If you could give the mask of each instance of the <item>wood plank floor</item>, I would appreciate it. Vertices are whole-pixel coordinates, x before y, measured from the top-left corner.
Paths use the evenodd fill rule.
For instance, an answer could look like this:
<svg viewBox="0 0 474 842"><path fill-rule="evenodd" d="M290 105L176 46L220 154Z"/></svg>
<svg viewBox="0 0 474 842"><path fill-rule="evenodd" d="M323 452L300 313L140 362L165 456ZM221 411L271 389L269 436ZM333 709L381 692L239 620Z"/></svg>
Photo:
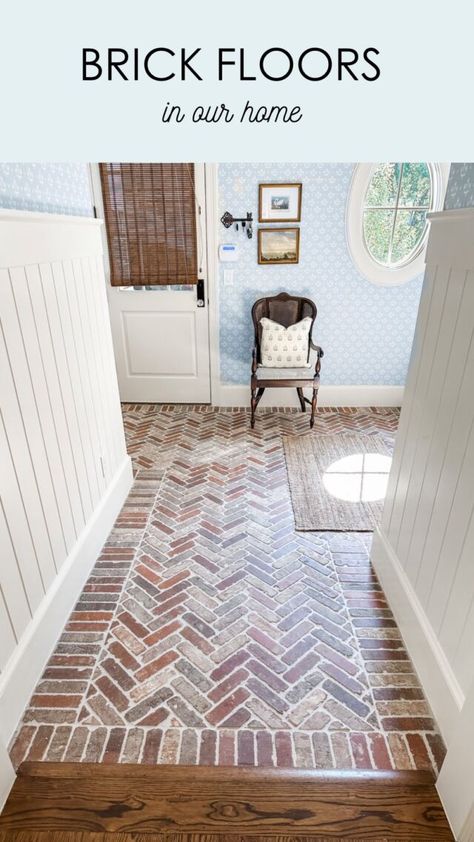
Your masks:
<svg viewBox="0 0 474 842"><path fill-rule="evenodd" d="M288 839L312 842L406 840L430 842L453 839L430 772L327 772L255 768L113 765L54 763L24 763L0 819L0 842L154 842L241 842L264 838L266 842L284 842Z"/></svg>

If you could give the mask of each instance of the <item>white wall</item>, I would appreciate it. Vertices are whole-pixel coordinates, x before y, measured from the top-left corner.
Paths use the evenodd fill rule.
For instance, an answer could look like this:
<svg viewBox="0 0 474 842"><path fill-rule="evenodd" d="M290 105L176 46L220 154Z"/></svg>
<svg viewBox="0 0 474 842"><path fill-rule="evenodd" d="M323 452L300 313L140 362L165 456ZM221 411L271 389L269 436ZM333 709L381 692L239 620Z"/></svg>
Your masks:
<svg viewBox="0 0 474 842"><path fill-rule="evenodd" d="M460 830L474 817L472 798L472 777L466 782L466 746L473 742L474 732L474 458L474 208L435 214L432 220L421 301L382 524L374 538L372 560L392 608L449 751L437 786L457 838L473 839ZM471 746L468 753L473 774Z"/></svg>
<svg viewBox="0 0 474 842"><path fill-rule="evenodd" d="M124 500L131 483L131 466L126 452L118 394L103 273L100 223L92 219L0 210L0 544L3 553L0 568L0 739L6 746L76 598Z"/></svg>

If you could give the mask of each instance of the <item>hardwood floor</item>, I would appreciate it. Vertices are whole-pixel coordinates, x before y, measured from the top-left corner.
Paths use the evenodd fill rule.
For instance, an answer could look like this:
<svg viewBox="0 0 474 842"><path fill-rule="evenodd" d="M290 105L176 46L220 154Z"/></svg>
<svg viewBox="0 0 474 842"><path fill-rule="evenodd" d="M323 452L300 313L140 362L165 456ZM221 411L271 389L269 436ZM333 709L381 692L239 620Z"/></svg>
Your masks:
<svg viewBox="0 0 474 842"><path fill-rule="evenodd" d="M280 842L297 837L300 842L325 842L343 840L382 842L387 840L436 842L453 839L430 773L421 771L401 772L328 772L256 768L114 765L51 763L23 763L0 820L0 842L153 842L157 840L170 842L255 842L261 838L268 842Z"/></svg>

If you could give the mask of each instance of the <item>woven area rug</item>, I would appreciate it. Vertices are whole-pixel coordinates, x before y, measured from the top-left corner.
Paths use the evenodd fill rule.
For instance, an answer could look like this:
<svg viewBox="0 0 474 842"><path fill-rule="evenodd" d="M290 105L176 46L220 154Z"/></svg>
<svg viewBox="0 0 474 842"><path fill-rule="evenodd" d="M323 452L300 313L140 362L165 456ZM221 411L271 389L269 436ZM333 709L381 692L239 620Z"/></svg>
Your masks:
<svg viewBox="0 0 474 842"><path fill-rule="evenodd" d="M296 531L371 531L380 523L391 460L391 446L379 435L339 434L333 436L308 434L301 436L284 436L283 441Z"/></svg>

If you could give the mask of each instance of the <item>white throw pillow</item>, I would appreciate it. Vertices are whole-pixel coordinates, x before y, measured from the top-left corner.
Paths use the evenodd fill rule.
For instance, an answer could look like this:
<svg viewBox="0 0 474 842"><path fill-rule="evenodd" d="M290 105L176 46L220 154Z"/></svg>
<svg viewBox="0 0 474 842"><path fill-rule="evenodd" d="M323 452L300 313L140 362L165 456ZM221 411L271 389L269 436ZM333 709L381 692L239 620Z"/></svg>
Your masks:
<svg viewBox="0 0 474 842"><path fill-rule="evenodd" d="M306 317L299 322L286 328L273 320L263 317L260 322L262 328L261 343L261 365L265 367L282 368L290 368L301 367L308 368L312 365L308 360L309 333L312 321L311 317Z"/></svg>

